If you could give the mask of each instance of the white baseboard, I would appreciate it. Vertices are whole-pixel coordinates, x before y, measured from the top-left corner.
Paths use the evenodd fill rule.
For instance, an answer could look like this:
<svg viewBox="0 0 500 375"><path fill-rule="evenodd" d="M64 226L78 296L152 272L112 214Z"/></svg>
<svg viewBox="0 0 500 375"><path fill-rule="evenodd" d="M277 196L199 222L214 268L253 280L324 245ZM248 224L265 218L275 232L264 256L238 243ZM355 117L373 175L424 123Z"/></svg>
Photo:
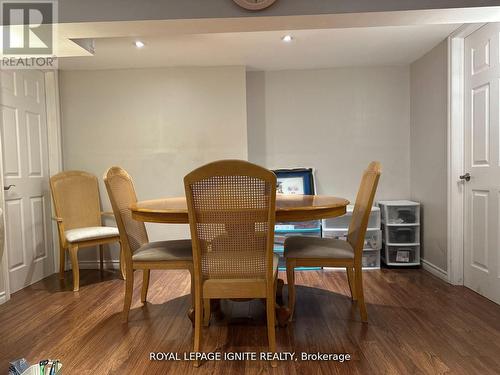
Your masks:
<svg viewBox="0 0 500 375"><path fill-rule="evenodd" d="M429 272L433 275L447 282L449 282L448 275L447 271L445 271L439 267L422 258L421 260L422 266L423 269Z"/></svg>
<svg viewBox="0 0 500 375"><path fill-rule="evenodd" d="M0 305L6 302L7 302L6 292L5 294L5 292L1 292L0 295Z"/></svg>

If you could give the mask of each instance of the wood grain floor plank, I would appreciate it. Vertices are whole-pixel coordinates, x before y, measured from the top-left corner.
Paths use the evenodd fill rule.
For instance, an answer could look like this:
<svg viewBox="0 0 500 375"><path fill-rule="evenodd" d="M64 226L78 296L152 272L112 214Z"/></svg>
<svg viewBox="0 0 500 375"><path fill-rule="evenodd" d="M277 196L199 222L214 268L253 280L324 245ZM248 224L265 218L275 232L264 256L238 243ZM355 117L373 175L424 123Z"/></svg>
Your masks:
<svg viewBox="0 0 500 375"><path fill-rule="evenodd" d="M123 302L124 284L115 271L103 272L96 270L81 270L81 291L72 293L70 272L62 283L54 275L13 295L11 300L0 307L0 371L6 372L9 360L25 357L32 362L48 357L61 359L66 374L244 374L248 375L357 374L498 374L500 366L500 307L466 288L449 285L422 270L391 270L384 269L364 273L365 292L369 318L369 325L361 324L356 306L352 303L345 273L333 270L296 272L297 302L294 320L289 326L276 328L278 351L303 352L326 352L349 353L353 360L346 362L288 361L279 363L275 370L267 362L241 361L206 362L197 370L187 361L149 361L149 352L190 352L192 345L192 326L186 314L191 304L189 274L185 271L152 271L147 304L142 305L139 300L142 274L136 271L133 302L128 325L122 325L120 317ZM203 330L203 347L205 351L224 352L262 352L267 350L265 306L260 300L244 302L222 301L223 319L212 318L209 327ZM285 286L284 301L288 295Z"/></svg>

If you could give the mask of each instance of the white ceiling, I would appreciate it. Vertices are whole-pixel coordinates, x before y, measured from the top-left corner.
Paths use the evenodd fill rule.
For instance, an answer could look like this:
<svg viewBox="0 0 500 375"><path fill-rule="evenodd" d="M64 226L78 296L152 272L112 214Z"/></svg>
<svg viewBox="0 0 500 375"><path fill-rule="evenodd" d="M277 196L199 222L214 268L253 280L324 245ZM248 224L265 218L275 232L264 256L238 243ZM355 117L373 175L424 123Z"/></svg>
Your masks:
<svg viewBox="0 0 500 375"><path fill-rule="evenodd" d="M291 33L294 37L293 43L283 43L280 38L288 32L278 31L169 35L150 35L139 38L127 37L95 39L95 56L88 56L60 58L59 69L103 69L182 66L211 66L242 65L251 70L307 69L350 66L405 65L416 60L448 36L459 25L447 24L445 25L424 25L306 30L295 30ZM138 38L147 45L139 50L132 44Z"/></svg>

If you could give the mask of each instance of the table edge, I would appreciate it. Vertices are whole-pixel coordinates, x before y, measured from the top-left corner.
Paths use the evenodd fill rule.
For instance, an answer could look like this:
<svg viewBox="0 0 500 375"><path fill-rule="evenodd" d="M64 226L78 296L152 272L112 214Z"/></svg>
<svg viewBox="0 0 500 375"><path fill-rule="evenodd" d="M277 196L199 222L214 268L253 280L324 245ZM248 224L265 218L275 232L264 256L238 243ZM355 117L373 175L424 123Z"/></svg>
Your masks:
<svg viewBox="0 0 500 375"><path fill-rule="evenodd" d="M160 201L168 199L177 199L182 197L173 197L169 198L162 198L147 200L139 201L130 205L129 208L132 213L136 213L163 214L188 214L188 209L178 209L174 210L168 209L157 210L146 208L139 208L137 204L148 202ZM350 201L344 198L332 197L344 201L334 206L329 205L313 206L289 207L280 207L276 211L283 212L306 211L333 210L337 208L347 207L350 203ZM321 196L327 197L329 196L323 195L318 195Z"/></svg>

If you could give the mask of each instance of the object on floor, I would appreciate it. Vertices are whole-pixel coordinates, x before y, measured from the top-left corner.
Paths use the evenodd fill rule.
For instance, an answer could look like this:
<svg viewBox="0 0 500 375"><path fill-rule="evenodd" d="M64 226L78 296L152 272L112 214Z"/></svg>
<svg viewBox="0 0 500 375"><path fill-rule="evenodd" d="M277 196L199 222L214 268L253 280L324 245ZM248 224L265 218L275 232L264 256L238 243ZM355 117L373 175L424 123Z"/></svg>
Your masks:
<svg viewBox="0 0 500 375"><path fill-rule="evenodd" d="M21 375L62 375L62 363L58 360L47 359L41 361L37 364L31 366L22 373Z"/></svg>
<svg viewBox="0 0 500 375"><path fill-rule="evenodd" d="M349 226L347 241L325 238L310 238L302 236L291 237L286 240L284 254L286 261L286 265L289 299L288 305L292 318L295 304L295 291L294 280L296 267L306 266L329 267L345 267L347 274L352 300L357 301L362 322L367 322L367 314L364 296L362 277L362 256L370 214L381 173L381 164L375 161L370 163L368 167L363 173L359 189L357 194L351 222Z"/></svg>
<svg viewBox="0 0 500 375"><path fill-rule="evenodd" d="M381 212L383 235L383 244L382 259L386 265L393 266L420 266L420 203L406 200L394 200L392 201L382 201L378 202Z"/></svg>
<svg viewBox="0 0 500 375"><path fill-rule="evenodd" d="M141 297L141 302L146 303L150 277L150 270L155 269L167 270L172 269L188 269L193 276L193 269L191 240L171 240L150 242L144 223L133 219L129 207L133 204L138 202L132 178L122 167L110 167L103 177L105 184L121 237L121 246L123 253L123 262L125 266L126 281L123 312L122 317L123 322L127 322L133 294L134 276L134 270L142 270L143 278Z"/></svg>
<svg viewBox="0 0 500 375"><path fill-rule="evenodd" d="M380 268L380 251L382 247L382 240L381 221L380 208L376 206L372 206L368 223L368 228L366 232L363 250L362 267L369 269L375 269ZM332 238L346 241L354 207L353 205L348 205L346 214L339 217L322 220L322 238Z"/></svg>
<svg viewBox="0 0 500 375"><path fill-rule="evenodd" d="M202 352L202 319L209 324L210 299L251 298L261 298L266 300L267 325L269 353L276 353L275 324L275 296L277 284L278 257L273 252L273 241L275 220L276 190L276 176L271 171L246 161L234 160L222 160L208 164L196 169L185 176L184 181L193 247L194 280L195 284L195 307L194 352ZM199 361L195 361L194 366L199 367ZM276 361L270 364L275 367Z"/></svg>
<svg viewBox="0 0 500 375"><path fill-rule="evenodd" d="M29 367L29 364L25 358L20 358L22 359L15 360L9 363L9 375L20 375L24 373Z"/></svg>
<svg viewBox="0 0 500 375"><path fill-rule="evenodd" d="M78 252L83 248L92 248L99 245L100 261L100 268L104 270L104 262L103 245L115 243L119 245L119 233L116 227L103 226L102 218L109 213L101 212L101 208L98 181L95 176L83 171L65 171L50 177L50 184L56 217L52 218L57 222L60 248L60 278L64 280L65 262L65 254L67 249L71 259L73 278L73 291L79 291L79 273Z"/></svg>
<svg viewBox="0 0 500 375"><path fill-rule="evenodd" d="M277 194L294 195L292 194L315 195L315 187L314 168L284 168L273 170L277 177ZM283 256L284 246L285 239L291 236L296 236L321 237L321 220L311 220L313 221L295 222L277 222L275 227L274 251L279 257L279 270L284 271L286 270L285 260ZM307 267L303 267L299 270L317 270L321 268Z"/></svg>

